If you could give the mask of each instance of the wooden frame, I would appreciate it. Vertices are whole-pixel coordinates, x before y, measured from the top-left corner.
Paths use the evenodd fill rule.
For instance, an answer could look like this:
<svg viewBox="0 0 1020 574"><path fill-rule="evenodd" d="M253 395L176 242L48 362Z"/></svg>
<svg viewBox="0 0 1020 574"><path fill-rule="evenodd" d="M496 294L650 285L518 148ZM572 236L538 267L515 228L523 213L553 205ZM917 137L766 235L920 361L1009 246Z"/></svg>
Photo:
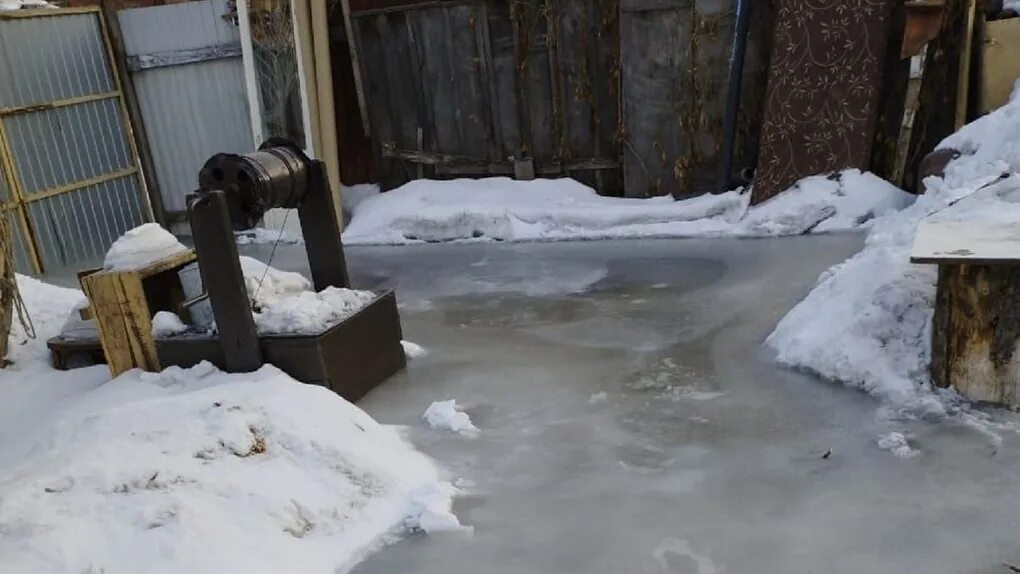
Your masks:
<svg viewBox="0 0 1020 574"><path fill-rule="evenodd" d="M132 121L128 112L119 68L111 43L106 21L99 6L76 8L18 10L0 12L0 22L7 20L39 18L51 18L74 14L93 14L97 20L112 80L115 90L29 105L0 108L0 163L12 196L10 201L0 207L0 211L17 210L19 224L33 272L42 274L45 270L33 221L26 210L27 206L33 202L65 194L90 186L120 178L133 176L137 178L140 191L144 219L151 221L154 217L152 203L145 180L141 175L139 153ZM6 118L17 115L111 99L117 99L124 129L124 136L127 141L131 165L127 168L28 194L22 188L11 145L6 133L4 122Z"/></svg>
<svg viewBox="0 0 1020 574"><path fill-rule="evenodd" d="M115 271L93 270L79 274L79 281L89 301L91 313L96 321L102 347L112 375L115 377L132 368L154 371L160 370L160 364L154 339L152 335L152 312L153 308L145 289L145 280L167 272L171 272L197 260L194 251L188 250L156 261L143 268L129 271Z"/></svg>

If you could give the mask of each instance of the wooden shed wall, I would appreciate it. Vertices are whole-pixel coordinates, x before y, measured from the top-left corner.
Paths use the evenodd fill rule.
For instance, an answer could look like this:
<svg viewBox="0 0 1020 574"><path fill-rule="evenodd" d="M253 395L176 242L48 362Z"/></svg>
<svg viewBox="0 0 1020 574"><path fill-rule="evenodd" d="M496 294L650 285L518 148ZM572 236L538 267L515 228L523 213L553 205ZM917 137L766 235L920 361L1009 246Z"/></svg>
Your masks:
<svg viewBox="0 0 1020 574"><path fill-rule="evenodd" d="M514 175L514 158L533 158L537 176L571 176L605 194L637 197L671 194L680 197L711 191L717 168L729 61L732 47L736 0L350 0L352 22L365 93L378 177L385 190L418 177ZM771 0L760 0L755 7L744 75L744 89L738 126L737 169L753 164L766 77L772 18Z"/></svg>
<svg viewBox="0 0 1020 574"><path fill-rule="evenodd" d="M610 195L620 194L622 180L617 132L619 124L618 19L604 16L616 13L615 0L561 0L553 2L506 2L495 0L429 3L396 7L373 1L352 2L352 17L367 96L370 129L379 162L378 174L384 187L391 187L416 177L451 177L467 175L513 175L513 158L534 158L536 173L545 176L569 175Z"/></svg>

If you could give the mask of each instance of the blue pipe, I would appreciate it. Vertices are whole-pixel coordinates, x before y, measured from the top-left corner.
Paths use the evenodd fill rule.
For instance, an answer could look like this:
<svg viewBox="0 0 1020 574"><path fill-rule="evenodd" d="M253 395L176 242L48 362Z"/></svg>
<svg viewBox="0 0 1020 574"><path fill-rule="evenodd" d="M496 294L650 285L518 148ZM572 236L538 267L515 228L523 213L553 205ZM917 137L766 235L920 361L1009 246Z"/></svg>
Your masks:
<svg viewBox="0 0 1020 574"><path fill-rule="evenodd" d="M751 0L737 0L735 34L729 70L728 87L723 129L723 143L720 155L719 170L717 180L717 192L722 193L728 191L731 186L736 132L742 86L742 79L751 11Z"/></svg>

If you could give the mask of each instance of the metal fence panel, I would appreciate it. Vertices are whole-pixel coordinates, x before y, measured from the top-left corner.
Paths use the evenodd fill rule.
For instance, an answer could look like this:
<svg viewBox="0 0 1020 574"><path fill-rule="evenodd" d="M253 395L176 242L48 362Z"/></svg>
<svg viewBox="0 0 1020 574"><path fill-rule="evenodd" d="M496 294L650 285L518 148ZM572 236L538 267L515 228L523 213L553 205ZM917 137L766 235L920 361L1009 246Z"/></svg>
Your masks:
<svg viewBox="0 0 1020 574"><path fill-rule="evenodd" d="M245 153L254 149L247 106L239 35L236 27L223 17L228 11L226 0L206 0L163 6L123 10L118 15L128 60L137 63L132 70L132 78L151 150L164 207L169 212L186 210L185 196L195 189L198 170L210 156L219 152Z"/></svg>
<svg viewBox="0 0 1020 574"><path fill-rule="evenodd" d="M116 90L97 13L56 14L47 17L6 19L1 22L0 52L6 65L0 65L0 107L13 107L40 104L94 94L107 93Z"/></svg>
<svg viewBox="0 0 1020 574"><path fill-rule="evenodd" d="M21 272L37 272L100 258L115 237L151 218L137 166L137 157L98 8L78 9L0 12L0 162L10 171L0 178L0 203L5 203L4 214L14 224L16 265Z"/></svg>
<svg viewBox="0 0 1020 574"><path fill-rule="evenodd" d="M66 262L96 260L103 256L108 246L121 234L144 220L144 209L133 177L128 176L85 187L75 193L56 195L32 202L28 208L33 221L41 257L46 261L61 261Z"/></svg>
<svg viewBox="0 0 1020 574"><path fill-rule="evenodd" d="M29 196L78 182L133 168L133 159L127 142L123 135L125 130L118 100L104 99L71 106L42 110L34 113L11 116L5 123L9 143L20 180L22 192Z"/></svg>

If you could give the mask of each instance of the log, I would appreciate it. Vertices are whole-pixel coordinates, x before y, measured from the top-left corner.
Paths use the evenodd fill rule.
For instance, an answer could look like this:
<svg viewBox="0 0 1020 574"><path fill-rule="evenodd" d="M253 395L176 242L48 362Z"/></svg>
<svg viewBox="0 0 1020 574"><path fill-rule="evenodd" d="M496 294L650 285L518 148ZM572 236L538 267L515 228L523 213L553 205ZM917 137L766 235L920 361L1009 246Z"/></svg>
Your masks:
<svg viewBox="0 0 1020 574"><path fill-rule="evenodd" d="M1017 351L1020 344L1020 265L940 264L932 338L931 376L937 387L951 387L970 399L1016 407L1020 380L1020 355Z"/></svg>
<svg viewBox="0 0 1020 574"><path fill-rule="evenodd" d="M6 364L5 360L12 323L13 305L17 285L13 266L11 230L4 215L0 212L0 369Z"/></svg>

